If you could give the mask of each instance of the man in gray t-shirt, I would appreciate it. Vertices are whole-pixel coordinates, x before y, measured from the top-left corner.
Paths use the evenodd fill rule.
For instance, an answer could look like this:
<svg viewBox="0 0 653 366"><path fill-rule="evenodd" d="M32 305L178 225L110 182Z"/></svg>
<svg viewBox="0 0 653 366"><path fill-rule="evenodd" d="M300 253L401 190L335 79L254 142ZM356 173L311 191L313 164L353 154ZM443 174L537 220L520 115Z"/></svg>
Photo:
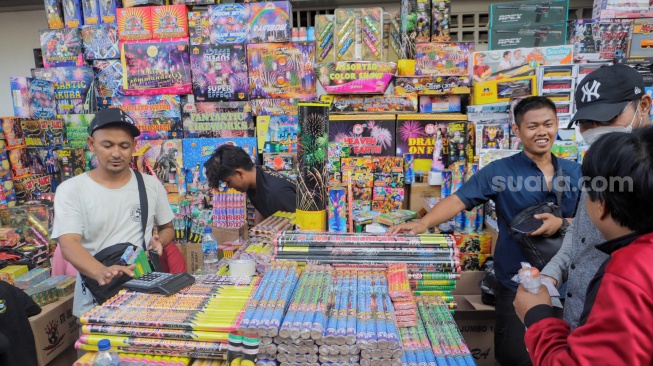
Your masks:
<svg viewBox="0 0 653 366"><path fill-rule="evenodd" d="M575 97L577 112L570 123L569 129L577 122L581 133L587 143L591 144L603 134L611 132L629 132L633 129L649 125L651 121L649 113L653 100L644 91L644 82L642 76L633 68L618 64L596 70L585 77L576 88ZM595 247L606 241L590 220L586 208L587 193L582 192L575 217L569 228L561 249L541 272L543 275L551 277L558 286L568 277L566 300L564 308L564 320L569 323L572 330L577 326L585 304L586 293L589 283L608 256Z"/></svg>
<svg viewBox="0 0 653 366"><path fill-rule="evenodd" d="M96 280L102 285L123 274L133 276L132 267L114 265L107 267L92 257L100 251L115 244L128 242L137 245L146 242L161 255L163 248L174 240L173 215L163 186L155 177L143 175L148 205L147 227L144 234L142 227L139 194L135 175L130 168L130 162L135 146L134 138L140 134L132 119L119 109L107 109L98 112L89 129L88 146L97 155L98 167L89 172L67 180L58 187L55 198L55 213L52 237L57 238L64 257L82 274ZM72 313L79 317L94 307L93 298L78 276ZM152 235L155 224L158 234Z"/></svg>

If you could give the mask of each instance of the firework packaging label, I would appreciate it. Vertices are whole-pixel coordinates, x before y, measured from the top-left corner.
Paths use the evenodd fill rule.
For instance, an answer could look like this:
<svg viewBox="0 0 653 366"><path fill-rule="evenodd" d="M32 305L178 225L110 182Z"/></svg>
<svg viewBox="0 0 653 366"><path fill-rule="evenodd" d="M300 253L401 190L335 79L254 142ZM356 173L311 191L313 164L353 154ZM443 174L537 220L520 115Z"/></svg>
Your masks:
<svg viewBox="0 0 653 366"><path fill-rule="evenodd" d="M94 76L93 70L88 67L56 67L58 68L36 69L34 73L36 78L46 80L53 83L55 90L55 98L57 106L57 114L76 114L83 113L85 109L85 100L89 89L92 83Z"/></svg>
<svg viewBox="0 0 653 366"><path fill-rule="evenodd" d="M451 43L418 43L416 46L416 69L417 75L422 75L429 76L436 75L459 76L465 76L469 75L468 61L470 53L474 52L474 42L453 42Z"/></svg>
<svg viewBox="0 0 653 366"><path fill-rule="evenodd" d="M344 188L331 188L329 192L328 224L329 232L339 233L343 233L347 231L347 215L346 192Z"/></svg>
<svg viewBox="0 0 653 366"><path fill-rule="evenodd" d="M191 46L191 53L190 57L193 82L193 93L197 101L245 101L249 98L247 65L244 45L201 45L199 46Z"/></svg>
<svg viewBox="0 0 653 366"><path fill-rule="evenodd" d="M384 15L384 57L385 61L393 62L397 62L400 58L402 50L401 23L401 13L397 11L395 12L385 12Z"/></svg>
<svg viewBox="0 0 653 366"><path fill-rule="evenodd" d="M82 27L81 34L84 51L84 58L88 60L99 59L116 59L120 57L119 47L118 30L116 24L112 23L105 23L107 24L89 25Z"/></svg>
<svg viewBox="0 0 653 366"><path fill-rule="evenodd" d="M152 7L151 11L152 23L152 33L154 39L163 38L188 37L188 11L186 5L170 5L168 6L164 6Z"/></svg>
<svg viewBox="0 0 653 366"><path fill-rule="evenodd" d="M403 95L363 95L359 96L353 95L337 95L329 96L331 101L331 113L381 113L390 111L394 113L417 113L417 95L405 94Z"/></svg>
<svg viewBox="0 0 653 366"><path fill-rule="evenodd" d="M471 81L469 77L465 76L423 76L413 77L415 76L403 77L395 77L395 93L400 94L407 94L416 93L420 95L462 94L471 94Z"/></svg>
<svg viewBox="0 0 653 366"><path fill-rule="evenodd" d="M82 174L86 171L86 165L84 149L80 148L64 148L56 151L56 159L58 175L55 180L59 184L75 176Z"/></svg>
<svg viewBox="0 0 653 366"><path fill-rule="evenodd" d="M37 120L33 119L23 119L21 122L21 127L23 131L26 146L61 146L64 142L64 122L61 120L49 120L41 119Z"/></svg>
<svg viewBox="0 0 653 366"><path fill-rule="evenodd" d="M334 48L335 40L335 19L334 15L316 15L315 22L316 22L315 26L316 44L317 45L316 58L318 62L335 62L335 46Z"/></svg>
<svg viewBox="0 0 653 366"><path fill-rule="evenodd" d="M84 21L84 25L94 25L99 23L99 17L100 17L98 0L82 0L82 6Z"/></svg>
<svg viewBox="0 0 653 366"><path fill-rule="evenodd" d="M138 171L155 176L164 184L173 184L178 186L180 190L185 189L185 184L184 175L182 171L183 167L182 140L178 139L172 139L164 141L159 140L137 141L135 151L144 153L135 156L136 162L136 167Z"/></svg>
<svg viewBox="0 0 653 366"><path fill-rule="evenodd" d="M117 19L116 14L118 6L118 0L99 0L99 5L100 23L116 23Z"/></svg>
<svg viewBox="0 0 653 366"><path fill-rule="evenodd" d="M534 75L536 66L547 65L564 65L573 63L573 45L560 46L528 48L521 48L513 50L510 61L510 67L503 61L506 50L475 52L471 57L473 78L475 82Z"/></svg>
<svg viewBox="0 0 653 366"><path fill-rule="evenodd" d="M0 143L3 147L0 152L4 150L4 142L6 142L6 148L10 149L18 147L24 147L25 143L24 139L23 132L20 125L19 118L11 117L5 117L0 119L2 122L3 138L5 141Z"/></svg>
<svg viewBox="0 0 653 366"><path fill-rule="evenodd" d="M100 104L97 106L101 109L109 107L121 109L133 118L141 133L136 139L141 140L172 139L182 137L183 133L179 96L171 95L157 95L155 96L123 97L118 97L110 99L110 104Z"/></svg>
<svg viewBox="0 0 653 366"><path fill-rule="evenodd" d="M450 39L450 25L451 17L450 0L432 0L432 5L431 9L432 15L432 19L431 42L448 42Z"/></svg>
<svg viewBox="0 0 653 366"><path fill-rule="evenodd" d="M16 148L8 149L7 152L11 168L12 177L14 180L30 176L31 172L29 165L29 160L26 151L26 147L20 147Z"/></svg>
<svg viewBox="0 0 653 366"><path fill-rule="evenodd" d="M93 60L93 69L96 75L95 84L96 94L97 98L105 98L120 97L124 95L122 87L123 79L123 70L120 60Z"/></svg>
<svg viewBox="0 0 653 366"><path fill-rule="evenodd" d="M419 97L419 107L420 112L425 113L460 113L462 109L461 102L461 95L436 95L432 96L424 95Z"/></svg>
<svg viewBox="0 0 653 366"><path fill-rule="evenodd" d="M297 224L302 231L326 231L326 211L328 204L328 173L327 169L329 130L329 104L315 103L299 103L299 119L297 160L299 166L297 184Z"/></svg>
<svg viewBox="0 0 653 366"><path fill-rule="evenodd" d="M467 157L466 153L467 149L467 135L468 135L466 119L464 115L459 115L459 120L451 122L447 125L449 148L448 152L449 154L448 164L458 163L463 164L466 162Z"/></svg>
<svg viewBox="0 0 653 366"><path fill-rule="evenodd" d="M61 29L48 29L39 31L42 54L44 66L47 68L65 66L81 66L85 64L82 55L82 48L79 28L63 28Z"/></svg>
<svg viewBox="0 0 653 366"><path fill-rule="evenodd" d="M210 40L212 44L241 44L247 42L249 35L249 27L250 3L242 4L222 4L209 7Z"/></svg>
<svg viewBox="0 0 653 366"><path fill-rule="evenodd" d="M27 118L55 118L56 114L55 91L52 83L45 80L21 77L10 77L10 86L13 100L14 114L16 117Z"/></svg>
<svg viewBox="0 0 653 366"><path fill-rule="evenodd" d="M66 28L78 28L84 25L84 21L83 17L81 0L64 0L63 3L63 9L65 25Z"/></svg>
<svg viewBox="0 0 653 366"><path fill-rule="evenodd" d="M32 200L37 200L42 198L44 194L50 193L53 191L52 186L52 176L50 175L41 174L23 178L16 181L15 183L16 199L22 202ZM28 247L24 247L22 248L28 249Z"/></svg>
<svg viewBox="0 0 653 366"><path fill-rule="evenodd" d="M68 115L62 115L61 118L63 120L66 139L66 146L71 147L79 147L86 148L87 144L88 131L91 122L95 116L94 114L72 114Z"/></svg>
<svg viewBox="0 0 653 366"><path fill-rule="evenodd" d="M298 104L301 100L294 98L282 98L280 99L260 99L252 100L248 103L251 105L253 116L270 116L275 115L298 114Z"/></svg>
<svg viewBox="0 0 653 366"><path fill-rule="evenodd" d="M297 151L298 121L298 116L295 114L292 115L278 116L261 116L257 117L257 123L261 121L268 126L266 137L263 150L266 153L291 153Z"/></svg>
<svg viewBox="0 0 653 366"><path fill-rule="evenodd" d="M207 45L211 43L210 37L209 14L208 10L197 10L188 12L188 24L190 40L190 45Z"/></svg>
<svg viewBox="0 0 653 366"><path fill-rule="evenodd" d="M123 66L123 87L126 95L188 94L192 93L191 71L190 66L188 38L178 38L167 41L136 41L124 43L121 58Z"/></svg>
<svg viewBox="0 0 653 366"><path fill-rule="evenodd" d="M255 163L257 159L257 149L256 138L252 137L242 138L244 137L237 137L233 138L187 138L183 139L184 164L187 185L194 183L206 182L203 166L218 147L227 144L237 146L243 148L252 158Z"/></svg>
<svg viewBox="0 0 653 366"><path fill-rule="evenodd" d="M340 62L315 64L315 74L327 93L332 94L383 94L387 88L397 69L397 64L389 62L368 62L361 61L357 62Z"/></svg>
<svg viewBox="0 0 653 366"><path fill-rule="evenodd" d="M200 102L192 104L185 104L182 115L183 121L184 137L188 138L211 137L255 137L255 125L248 103L242 102L216 103L217 102Z"/></svg>
<svg viewBox="0 0 653 366"><path fill-rule="evenodd" d="M291 40L292 20L292 14L290 1L275 1L271 2L254 2L249 4L249 20L247 24L249 24L249 43L287 42Z"/></svg>
<svg viewBox="0 0 653 366"><path fill-rule="evenodd" d="M118 8L116 12L118 25L119 37L120 41L141 40L152 39L152 20L151 7L140 7L138 8Z"/></svg>
<svg viewBox="0 0 653 366"><path fill-rule="evenodd" d="M292 43L264 44L251 44L247 46L247 51L250 99L289 98L310 98L315 97L315 78L313 68L313 62L315 55L315 42L294 42Z"/></svg>
<svg viewBox="0 0 653 366"><path fill-rule="evenodd" d="M395 115L333 115L329 117L330 122L329 131L329 142L349 144L352 156L394 156L395 152L395 141L396 119Z"/></svg>
<svg viewBox="0 0 653 366"><path fill-rule="evenodd" d="M48 23L48 28L53 29L57 29L64 28L64 20L61 0L45 0L45 7L46 15Z"/></svg>
<svg viewBox="0 0 653 366"><path fill-rule="evenodd" d="M489 46L491 50L504 50L502 64L512 60L506 58L505 54L513 49L523 47L535 47L556 46L567 41L567 22L563 23L543 25L521 25L503 27L491 28L489 32Z"/></svg>

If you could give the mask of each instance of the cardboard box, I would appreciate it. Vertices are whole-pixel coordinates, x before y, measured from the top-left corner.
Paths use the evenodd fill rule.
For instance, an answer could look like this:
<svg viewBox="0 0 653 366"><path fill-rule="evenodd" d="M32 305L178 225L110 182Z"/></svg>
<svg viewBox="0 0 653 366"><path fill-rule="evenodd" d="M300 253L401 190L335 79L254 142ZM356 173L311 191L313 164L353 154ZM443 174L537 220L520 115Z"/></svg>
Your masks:
<svg viewBox="0 0 653 366"><path fill-rule="evenodd" d="M10 265L0 270L0 280L7 282L13 285L15 279L27 273L28 271L28 267L24 265Z"/></svg>
<svg viewBox="0 0 653 366"><path fill-rule="evenodd" d="M537 85L535 76L528 76L524 77L510 78L480 82L476 83L473 89L473 98L474 104L487 104L504 102L508 102L511 98L532 96L537 94Z"/></svg>
<svg viewBox="0 0 653 366"><path fill-rule="evenodd" d="M523 1L495 4L490 4L490 28L500 26L536 24L534 25L558 23L566 23L568 16L568 0L555 0L547 2L543 2L538 0L532 0L528 1Z"/></svg>
<svg viewBox="0 0 653 366"><path fill-rule="evenodd" d="M426 208L424 200L427 198L440 197L441 186L432 186L427 183L415 183L410 186L408 205L408 209L412 211L418 212Z"/></svg>
<svg viewBox="0 0 653 366"><path fill-rule="evenodd" d="M38 366L45 366L75 343L78 338L78 321L76 317L72 315L73 299L73 294L56 302L42 307L42 313L29 319L34 336L37 353Z"/></svg>
<svg viewBox="0 0 653 366"><path fill-rule="evenodd" d="M558 24L510 26L490 29L489 36L489 44L490 50L508 50L512 51L515 48L534 47L542 47L557 46L565 43L567 38L567 23L556 23ZM512 52L507 55L512 56Z"/></svg>
<svg viewBox="0 0 653 366"><path fill-rule="evenodd" d="M480 294L476 295L458 295L453 297L458 306L454 314L454 319L468 347L478 366L495 366L500 364L494 360L494 336L495 312L493 307L482 304L480 298Z"/></svg>
<svg viewBox="0 0 653 366"><path fill-rule="evenodd" d="M192 274L196 272L203 264L204 258L201 243L190 243L181 245L185 248L182 252L186 259L187 269L187 273Z"/></svg>
<svg viewBox="0 0 653 366"><path fill-rule="evenodd" d="M219 244L229 241L236 241L241 238L245 241L248 237L248 228L247 223L238 228L229 228L213 227L213 234Z"/></svg>

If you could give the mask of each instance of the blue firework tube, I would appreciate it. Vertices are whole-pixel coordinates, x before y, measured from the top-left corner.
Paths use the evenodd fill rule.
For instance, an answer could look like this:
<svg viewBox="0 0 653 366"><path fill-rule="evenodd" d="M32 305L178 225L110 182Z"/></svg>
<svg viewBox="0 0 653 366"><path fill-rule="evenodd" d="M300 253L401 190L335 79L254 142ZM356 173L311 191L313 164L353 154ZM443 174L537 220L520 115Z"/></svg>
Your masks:
<svg viewBox="0 0 653 366"><path fill-rule="evenodd" d="M377 318L376 314L372 311L372 299L373 293L370 293L366 300L366 308L369 309L370 319L367 323L366 331L368 340L371 344L376 344L377 340L377 331L376 326L377 322Z"/></svg>
<svg viewBox="0 0 653 366"><path fill-rule="evenodd" d="M353 38L349 38L341 49L338 53L338 58L342 58L347 51L350 46L354 43L354 39Z"/></svg>
<svg viewBox="0 0 653 366"><path fill-rule="evenodd" d="M320 49L323 49L329 44L333 37L333 33L329 33L326 37L326 38L323 39L320 44Z"/></svg>
<svg viewBox="0 0 653 366"><path fill-rule="evenodd" d="M386 327L387 337L388 342L399 344L400 342L399 337L399 333L396 326L395 319L395 312L393 307L392 302L389 296L385 296Z"/></svg>
<svg viewBox="0 0 653 366"><path fill-rule="evenodd" d="M385 295L377 293L377 309L376 330L377 340L380 342L387 342L388 340L386 325L386 314L384 310L385 304Z"/></svg>
<svg viewBox="0 0 653 366"><path fill-rule="evenodd" d="M320 298L314 321L313 327L313 331L321 333L323 336L327 321L327 316L326 312L328 307L328 301L330 290L332 278L332 274L329 274L328 279L324 283L323 289Z"/></svg>
<svg viewBox="0 0 653 366"><path fill-rule="evenodd" d="M359 293L357 300L357 313L356 336L357 342L361 344L364 342L365 338L366 325L365 320L365 290L363 274L359 272L357 281L358 285Z"/></svg>
<svg viewBox="0 0 653 366"><path fill-rule="evenodd" d="M349 286L350 298L348 304L347 330L346 334L348 339L352 343L356 340L357 313L356 309L358 297L356 282L356 278L353 275L349 277L349 281L350 287Z"/></svg>

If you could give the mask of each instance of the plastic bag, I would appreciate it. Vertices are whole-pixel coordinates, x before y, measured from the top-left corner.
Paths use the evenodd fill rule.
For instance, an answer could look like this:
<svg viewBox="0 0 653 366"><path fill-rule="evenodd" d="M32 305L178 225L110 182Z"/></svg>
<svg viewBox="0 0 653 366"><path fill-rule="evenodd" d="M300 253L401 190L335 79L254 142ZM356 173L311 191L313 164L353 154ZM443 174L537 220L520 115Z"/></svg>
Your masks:
<svg viewBox="0 0 653 366"><path fill-rule="evenodd" d="M492 257L488 257L481 269L484 272L483 277L480 283L481 295L481 299L482 303L492 306L496 306L496 297L495 290L497 286L497 281L494 269L494 262Z"/></svg>

